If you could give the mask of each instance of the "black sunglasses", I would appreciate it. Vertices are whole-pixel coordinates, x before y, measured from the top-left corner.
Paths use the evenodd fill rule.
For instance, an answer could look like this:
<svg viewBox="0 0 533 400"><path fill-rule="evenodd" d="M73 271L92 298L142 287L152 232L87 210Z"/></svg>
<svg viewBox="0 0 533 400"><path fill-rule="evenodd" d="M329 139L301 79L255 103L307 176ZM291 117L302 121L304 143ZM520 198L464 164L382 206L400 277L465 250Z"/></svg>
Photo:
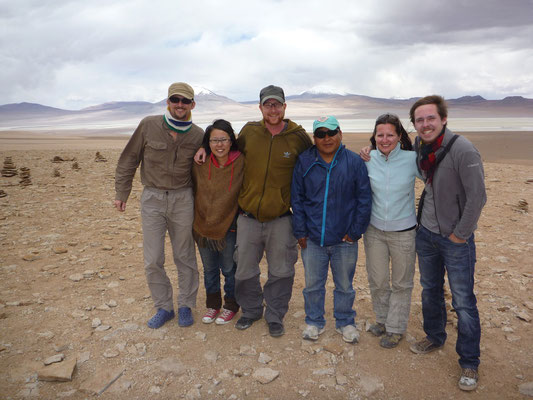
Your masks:
<svg viewBox="0 0 533 400"><path fill-rule="evenodd" d="M175 104L177 104L181 101L182 104L186 104L187 105L191 104L193 100L191 99L186 98L182 97L172 96L169 99L169 101Z"/></svg>
<svg viewBox="0 0 533 400"><path fill-rule="evenodd" d="M317 138L322 139L326 137L326 135L330 137L333 137L338 134L339 130L340 129L337 129L333 130L329 130L325 131L321 130L318 130L314 132L314 136Z"/></svg>

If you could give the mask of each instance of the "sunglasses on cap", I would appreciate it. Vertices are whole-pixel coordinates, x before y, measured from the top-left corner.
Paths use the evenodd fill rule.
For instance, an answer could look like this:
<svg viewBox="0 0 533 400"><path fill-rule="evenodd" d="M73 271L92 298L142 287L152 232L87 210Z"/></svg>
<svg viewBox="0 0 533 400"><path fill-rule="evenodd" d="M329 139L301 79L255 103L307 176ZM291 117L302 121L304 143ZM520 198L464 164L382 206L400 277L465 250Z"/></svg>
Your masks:
<svg viewBox="0 0 533 400"><path fill-rule="evenodd" d="M333 130L328 130L326 131L322 130L318 130L314 132L314 136L317 138L322 139L326 137L326 135L330 137L333 137L338 134L339 130L340 129L337 129Z"/></svg>
<svg viewBox="0 0 533 400"><path fill-rule="evenodd" d="M180 103L188 105L192 103L193 100L188 98L175 96L171 96L169 99L170 102L176 104Z"/></svg>

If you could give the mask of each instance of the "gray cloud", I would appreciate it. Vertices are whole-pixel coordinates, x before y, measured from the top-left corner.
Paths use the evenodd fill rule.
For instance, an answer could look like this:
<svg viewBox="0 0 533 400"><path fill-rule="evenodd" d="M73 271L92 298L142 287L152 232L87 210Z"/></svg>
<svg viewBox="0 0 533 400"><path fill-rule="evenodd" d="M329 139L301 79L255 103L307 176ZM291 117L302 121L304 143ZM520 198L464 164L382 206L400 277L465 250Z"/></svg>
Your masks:
<svg viewBox="0 0 533 400"><path fill-rule="evenodd" d="M530 20L533 0L413 1L330 0L327 4L317 0L271 1L235 1L230 3L213 0L186 3L168 0L136 1L118 0L111 2L101 0L86 2L56 0L50 4L34 1L20 1L0 5L0 62L2 66L0 104L28 101L72 109L114 100L134 100L157 101L162 99L170 81L183 80L237 100L255 100L260 88L271 83L283 85L289 95L313 88L319 88L382 97L412 97L437 92L449 97L477 94L490 98L518 95L533 97L533 24Z"/></svg>

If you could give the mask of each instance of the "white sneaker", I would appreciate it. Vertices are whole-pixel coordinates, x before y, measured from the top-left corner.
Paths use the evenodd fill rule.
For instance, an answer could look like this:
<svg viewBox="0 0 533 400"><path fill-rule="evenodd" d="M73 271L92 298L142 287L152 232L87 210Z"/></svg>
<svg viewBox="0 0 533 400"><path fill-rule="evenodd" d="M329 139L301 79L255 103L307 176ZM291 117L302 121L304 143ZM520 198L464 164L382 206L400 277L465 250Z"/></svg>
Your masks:
<svg viewBox="0 0 533 400"><path fill-rule="evenodd" d="M336 328L336 331L343 336L343 340L348 343L358 343L360 337L360 333L359 332L354 325L347 325L345 326L340 328Z"/></svg>
<svg viewBox="0 0 533 400"><path fill-rule="evenodd" d="M311 325L306 325L306 326L302 333L302 338L306 340L316 341L318 339L319 335L323 333L325 331L325 327L319 328L317 326Z"/></svg>

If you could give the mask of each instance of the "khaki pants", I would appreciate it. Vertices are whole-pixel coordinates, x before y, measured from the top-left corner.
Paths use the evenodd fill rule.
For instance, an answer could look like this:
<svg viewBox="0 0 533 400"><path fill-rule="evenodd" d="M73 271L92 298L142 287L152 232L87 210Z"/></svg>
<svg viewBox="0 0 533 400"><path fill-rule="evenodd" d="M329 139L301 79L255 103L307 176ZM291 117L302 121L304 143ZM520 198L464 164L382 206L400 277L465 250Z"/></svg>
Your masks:
<svg viewBox="0 0 533 400"><path fill-rule="evenodd" d="M409 317L415 265L415 241L416 229L402 232L393 232L381 231L370 224L364 236L364 241L366 257L366 266L374 311L376 315L376 321L385 325L388 333L397 333L402 334L406 331Z"/></svg>
<svg viewBox="0 0 533 400"><path fill-rule="evenodd" d="M164 246L167 229L171 240L174 262L177 268L178 278L178 296L177 300L178 308L183 306L192 307L196 306L196 298L199 284L199 280L194 243L192 235L192 227L194 210L192 188L186 188L175 190L162 190L149 187L145 187L141 197L141 209L143 233L144 261L146 278L156 308L162 308L168 311L173 310L173 292L171 283L164 269L165 257Z"/></svg>

